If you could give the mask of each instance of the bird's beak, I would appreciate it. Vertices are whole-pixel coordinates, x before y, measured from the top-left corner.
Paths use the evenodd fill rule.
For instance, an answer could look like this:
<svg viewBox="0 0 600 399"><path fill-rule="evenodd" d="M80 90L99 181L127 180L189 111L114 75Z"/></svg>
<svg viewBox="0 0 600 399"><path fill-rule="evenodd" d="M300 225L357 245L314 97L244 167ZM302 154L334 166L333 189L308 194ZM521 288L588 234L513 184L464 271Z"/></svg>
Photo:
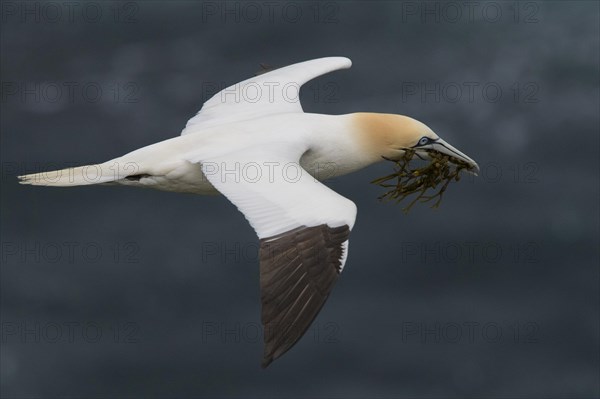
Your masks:
<svg viewBox="0 0 600 399"><path fill-rule="evenodd" d="M479 173L479 167L477 163L471 158L457 149L440 138L434 142L428 145L419 148L432 150L451 157L451 158L457 159L466 163L469 165L468 170L469 171L476 175Z"/></svg>

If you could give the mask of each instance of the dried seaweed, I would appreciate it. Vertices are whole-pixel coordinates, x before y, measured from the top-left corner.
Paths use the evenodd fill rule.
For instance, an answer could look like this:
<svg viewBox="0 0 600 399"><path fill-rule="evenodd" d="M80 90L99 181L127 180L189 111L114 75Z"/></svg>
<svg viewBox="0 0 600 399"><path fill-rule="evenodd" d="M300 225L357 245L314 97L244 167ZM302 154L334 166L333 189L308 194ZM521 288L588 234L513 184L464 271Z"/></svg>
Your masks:
<svg viewBox="0 0 600 399"><path fill-rule="evenodd" d="M406 214L416 202L426 203L438 198L430 208L438 208L443 195L451 181L460 181L460 171L473 168L469 164L459 159L445 155L435 151L428 151L430 158L430 163L425 166L417 168L411 168L410 163L416 153L415 149L406 149L403 157L398 160L387 160L395 163L395 173L376 179L370 182L390 190L378 198L382 200L393 200L399 203L411 195L416 194L409 204L403 210ZM428 196L429 190L438 191ZM436 188L441 184L441 189Z"/></svg>

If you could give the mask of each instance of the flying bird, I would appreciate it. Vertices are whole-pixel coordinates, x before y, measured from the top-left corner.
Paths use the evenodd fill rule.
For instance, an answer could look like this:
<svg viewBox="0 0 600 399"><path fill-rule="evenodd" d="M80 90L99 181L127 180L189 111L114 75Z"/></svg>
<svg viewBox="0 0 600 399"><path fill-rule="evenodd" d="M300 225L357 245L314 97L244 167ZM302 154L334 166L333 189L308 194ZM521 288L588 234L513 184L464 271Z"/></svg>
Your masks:
<svg viewBox="0 0 600 399"><path fill-rule="evenodd" d="M409 148L416 158L429 159L431 154L441 154L478 170L476 162L443 140L425 124L407 116L375 113L355 113L340 115L303 113L298 94L303 84L317 77L336 70L350 68L352 62L346 57L328 57L307 61L268 71L226 88L205 102L200 111L188 121L180 136L144 147L104 163L19 176L21 184L64 187L97 184L114 184L204 195L221 193L239 209L257 233L259 239L260 279L264 341L263 368L284 354L302 337L323 306L346 263L350 233L355 223L357 208L353 202L328 188L320 180L348 174L385 159L399 160Z"/></svg>

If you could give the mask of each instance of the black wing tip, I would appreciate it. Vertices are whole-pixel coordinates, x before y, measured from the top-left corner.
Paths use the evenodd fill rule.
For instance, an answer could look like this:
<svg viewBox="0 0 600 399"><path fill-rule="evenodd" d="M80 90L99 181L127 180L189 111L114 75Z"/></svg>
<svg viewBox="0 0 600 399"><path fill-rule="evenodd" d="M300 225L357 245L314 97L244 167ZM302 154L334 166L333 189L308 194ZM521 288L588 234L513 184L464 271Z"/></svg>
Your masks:
<svg viewBox="0 0 600 399"><path fill-rule="evenodd" d="M255 72L255 76L259 76L266 73L270 72L274 70L279 69L278 67L275 67L268 63L259 63L260 68L262 68L259 71Z"/></svg>
<svg viewBox="0 0 600 399"><path fill-rule="evenodd" d="M261 368L264 369L265 369L272 363L274 359L271 357L264 357L262 360L261 364Z"/></svg>
<svg viewBox="0 0 600 399"><path fill-rule="evenodd" d="M317 316L326 301L341 270L341 259L344 253L343 243L347 241L350 231L349 226L345 225L331 228L328 224L310 227L302 226L277 235L260 239L260 248L262 322L264 330L265 349L261 366L264 368L291 349L304 335ZM280 279L283 275L293 276L297 268L301 268L307 278L300 286L297 279ZM272 280L280 278L279 286L274 286ZM293 309L296 313L293 318L288 317ZM293 254L293 262L285 259ZM282 300L293 294L290 301Z"/></svg>

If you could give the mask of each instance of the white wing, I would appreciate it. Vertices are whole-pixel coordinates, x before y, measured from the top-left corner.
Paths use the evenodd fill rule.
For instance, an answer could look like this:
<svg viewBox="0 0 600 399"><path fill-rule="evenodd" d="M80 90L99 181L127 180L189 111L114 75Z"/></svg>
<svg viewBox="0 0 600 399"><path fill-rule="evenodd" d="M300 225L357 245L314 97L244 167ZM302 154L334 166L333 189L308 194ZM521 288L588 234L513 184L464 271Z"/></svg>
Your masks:
<svg viewBox="0 0 600 399"><path fill-rule="evenodd" d="M300 87L305 83L321 75L340 69L351 68L351 61L346 57L327 57L290 65L243 81L224 89L205 102L198 114L189 120L183 130L182 135L199 132L204 129L222 124L241 121L272 114L295 112L303 112L299 99Z"/></svg>
<svg viewBox="0 0 600 399"><path fill-rule="evenodd" d="M290 349L305 333L325 302L344 265L347 256L348 238L356 217L356 207L354 203L323 185L299 166L300 151L292 146L279 143L250 148L224 157L207 160L202 163L203 170L210 182L242 212L256 231L260 239L260 279L265 348L263 362L263 368Z"/></svg>

